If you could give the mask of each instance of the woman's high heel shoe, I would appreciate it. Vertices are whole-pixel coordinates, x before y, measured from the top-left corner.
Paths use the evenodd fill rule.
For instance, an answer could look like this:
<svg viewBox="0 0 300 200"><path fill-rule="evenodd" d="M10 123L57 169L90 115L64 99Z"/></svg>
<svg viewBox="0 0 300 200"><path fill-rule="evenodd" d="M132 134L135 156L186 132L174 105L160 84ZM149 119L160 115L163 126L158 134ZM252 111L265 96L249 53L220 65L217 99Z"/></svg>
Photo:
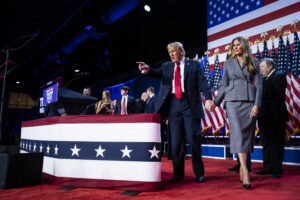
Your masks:
<svg viewBox="0 0 300 200"><path fill-rule="evenodd" d="M250 177L247 169L244 169L242 173L243 173L242 176L242 181L243 179L242 183L244 188L246 189L250 189L251 188ZM247 184L244 184L244 180L246 183L245 178L247 180L248 178Z"/></svg>
<svg viewBox="0 0 300 200"><path fill-rule="evenodd" d="M243 187L246 189L250 189L251 188L251 184L243 184Z"/></svg>
<svg viewBox="0 0 300 200"><path fill-rule="evenodd" d="M241 165L239 170L240 178L240 182L243 183L243 171Z"/></svg>

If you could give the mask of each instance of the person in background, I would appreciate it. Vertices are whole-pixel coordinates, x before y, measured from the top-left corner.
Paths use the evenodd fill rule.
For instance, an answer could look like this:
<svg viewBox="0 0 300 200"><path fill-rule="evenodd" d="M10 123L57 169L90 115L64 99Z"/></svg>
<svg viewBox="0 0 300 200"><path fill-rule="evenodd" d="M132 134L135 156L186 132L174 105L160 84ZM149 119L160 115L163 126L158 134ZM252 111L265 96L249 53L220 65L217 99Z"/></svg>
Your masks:
<svg viewBox="0 0 300 200"><path fill-rule="evenodd" d="M120 115L134 114L136 111L136 103L134 97L132 97L128 95L129 91L130 88L127 86L122 86L120 90L122 97L118 99L117 98L115 110L114 114L122 114Z"/></svg>
<svg viewBox="0 0 300 200"><path fill-rule="evenodd" d="M155 95L155 91L153 87L148 87L147 89L147 93L149 97L146 103L146 106L145 113L154 113L155 111L155 107L157 96Z"/></svg>
<svg viewBox="0 0 300 200"><path fill-rule="evenodd" d="M97 104L96 114L99 115L109 115L113 114L113 103L110 98L110 91L108 90L104 90L102 93L102 100L100 100Z"/></svg>
<svg viewBox="0 0 300 200"><path fill-rule="evenodd" d="M201 125L200 120L204 115L204 114L200 97L200 91L206 99L205 106L207 108L212 106L212 96L202 69L198 61L190 60L185 58L185 51L182 43L178 42L168 44L167 49L172 62L164 62L161 67L157 69L150 68L148 65L143 62L137 62L137 63L142 74L146 74L154 78L161 78L160 90L155 105L155 113L160 113L167 112L170 126L173 172L174 175L170 182L176 182L181 181L184 177L185 172L184 167L184 159L186 147L185 139L187 138L191 148L193 168L196 178L196 183L201 183L205 181L204 172L204 165L202 160L201 143Z"/></svg>
<svg viewBox="0 0 300 200"><path fill-rule="evenodd" d="M214 109L216 104L219 106L224 99L226 106L227 115L229 120L230 134L230 147L231 153L238 153L240 164L240 180L242 183L244 188L249 189L251 185L249 173L246 162L248 153L253 152L253 148L256 125L256 118L258 114L260 105L261 105L262 91L261 76L260 76L258 63L253 59L248 41L242 37L235 37L231 43L231 57L224 64L222 81L221 82L221 86L217 95L214 101L215 104L210 109Z"/></svg>
<svg viewBox="0 0 300 200"><path fill-rule="evenodd" d="M278 178L282 177L282 164L284 156L285 136L286 136L285 131L286 123L288 120L288 113L285 102L285 93L287 82L286 75L275 70L275 65L273 59L269 58L264 58L260 63L260 70L263 77L263 84L262 103L261 110L258 116L258 125L261 132L261 136L263 149L263 169L254 173L257 174L272 174L272 178Z"/></svg>
<svg viewBox="0 0 300 200"><path fill-rule="evenodd" d="M82 115L94 115L96 111L95 108L95 104L88 104L85 109L81 114ZM91 94L91 88L89 87L85 87L83 90L83 95L88 96L92 95Z"/></svg>
<svg viewBox="0 0 300 200"><path fill-rule="evenodd" d="M136 113L145 113L146 105L147 100L149 99L149 95L145 92L143 92L140 99L136 99Z"/></svg>

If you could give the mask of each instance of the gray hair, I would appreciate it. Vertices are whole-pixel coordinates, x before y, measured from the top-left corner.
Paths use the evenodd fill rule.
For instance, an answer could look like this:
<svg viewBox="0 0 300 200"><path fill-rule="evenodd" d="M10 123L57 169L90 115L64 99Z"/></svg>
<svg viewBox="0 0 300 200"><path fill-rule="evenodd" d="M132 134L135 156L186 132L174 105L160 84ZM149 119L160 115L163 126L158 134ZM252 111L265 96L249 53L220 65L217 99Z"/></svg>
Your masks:
<svg viewBox="0 0 300 200"><path fill-rule="evenodd" d="M173 42L167 45L167 49L168 51L170 47L176 46L179 50L183 51L183 56L185 56L185 51L182 43L178 42Z"/></svg>
<svg viewBox="0 0 300 200"><path fill-rule="evenodd" d="M273 66L274 69L275 67L275 63L273 59L271 58L265 58L261 60L260 63L265 62L267 63L265 64L269 67Z"/></svg>

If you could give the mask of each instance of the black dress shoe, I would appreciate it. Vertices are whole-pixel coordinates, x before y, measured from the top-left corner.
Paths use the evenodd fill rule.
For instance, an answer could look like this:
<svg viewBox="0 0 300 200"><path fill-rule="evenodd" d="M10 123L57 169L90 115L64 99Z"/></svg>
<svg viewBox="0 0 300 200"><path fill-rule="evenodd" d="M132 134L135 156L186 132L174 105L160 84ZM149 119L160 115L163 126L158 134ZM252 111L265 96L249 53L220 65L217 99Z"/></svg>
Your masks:
<svg viewBox="0 0 300 200"><path fill-rule="evenodd" d="M205 177L204 176L200 176L196 178L196 182L199 183L203 183L205 181Z"/></svg>
<svg viewBox="0 0 300 200"><path fill-rule="evenodd" d="M183 178L182 176L173 176L170 181L173 182L178 182L184 179Z"/></svg>
<svg viewBox="0 0 300 200"><path fill-rule="evenodd" d="M246 189L250 189L251 188L251 184L243 184L243 187Z"/></svg>
<svg viewBox="0 0 300 200"><path fill-rule="evenodd" d="M272 178L281 178L282 176L282 174L272 174Z"/></svg>
<svg viewBox="0 0 300 200"><path fill-rule="evenodd" d="M271 174L269 171L262 169L262 170L254 172L254 174L258 175Z"/></svg>

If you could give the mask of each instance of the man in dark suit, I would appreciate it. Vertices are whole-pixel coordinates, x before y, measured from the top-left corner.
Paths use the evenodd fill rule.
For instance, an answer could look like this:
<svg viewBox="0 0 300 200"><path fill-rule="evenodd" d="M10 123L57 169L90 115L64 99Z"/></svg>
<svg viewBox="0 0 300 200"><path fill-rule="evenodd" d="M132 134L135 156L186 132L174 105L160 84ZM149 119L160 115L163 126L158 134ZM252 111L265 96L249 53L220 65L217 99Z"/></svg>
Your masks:
<svg viewBox="0 0 300 200"><path fill-rule="evenodd" d="M149 94L148 96L147 92L143 92L140 99L136 99L136 112L134 113L145 113L147 100L149 99Z"/></svg>
<svg viewBox="0 0 300 200"><path fill-rule="evenodd" d="M147 89L147 93L149 97L146 103L146 106L145 113L154 113L155 111L155 105L157 97L155 94L155 91L153 87L148 87Z"/></svg>
<svg viewBox="0 0 300 200"><path fill-rule="evenodd" d="M136 103L134 97L128 96L129 88L128 86L124 86L120 89L122 97L118 99L117 98L115 110L114 114L122 114L120 115L134 114L136 110Z"/></svg>
<svg viewBox="0 0 300 200"><path fill-rule="evenodd" d="M254 173L257 174L272 174L272 178L280 178L282 175L282 164L284 155L285 137L285 131L286 123L288 120L288 114L285 102L285 91L287 83L285 74L280 73L275 71L273 58L266 58L260 62L260 70L263 77L263 86L262 103L259 115L258 116L258 122L259 128L261 132L263 149L263 162L264 168L261 170Z"/></svg>
<svg viewBox="0 0 300 200"><path fill-rule="evenodd" d="M203 94L206 100L205 106L208 110L212 105L212 96L210 91L202 69L199 62L191 60L185 59L185 52L183 46L180 42L173 42L167 46L167 49L172 62L164 62L161 67L157 69L153 69L143 62L137 62L139 65L139 69L143 74L147 74L154 78L161 78L161 84L160 89L155 106L155 113L160 112L166 109L169 118L171 137L171 145L173 168L174 177L170 180L173 182L178 182L184 178L184 159L186 146L185 142L185 138L187 138L191 148L193 168L198 183L204 182L204 166L202 161L201 142L201 129L200 118L204 116L203 110L201 102L200 91Z"/></svg>
<svg viewBox="0 0 300 200"><path fill-rule="evenodd" d="M82 115L95 115L96 113L95 104L93 103L90 104L89 103L81 114ZM85 87L83 90L83 95L88 96L92 95L91 94L91 88L89 87Z"/></svg>

